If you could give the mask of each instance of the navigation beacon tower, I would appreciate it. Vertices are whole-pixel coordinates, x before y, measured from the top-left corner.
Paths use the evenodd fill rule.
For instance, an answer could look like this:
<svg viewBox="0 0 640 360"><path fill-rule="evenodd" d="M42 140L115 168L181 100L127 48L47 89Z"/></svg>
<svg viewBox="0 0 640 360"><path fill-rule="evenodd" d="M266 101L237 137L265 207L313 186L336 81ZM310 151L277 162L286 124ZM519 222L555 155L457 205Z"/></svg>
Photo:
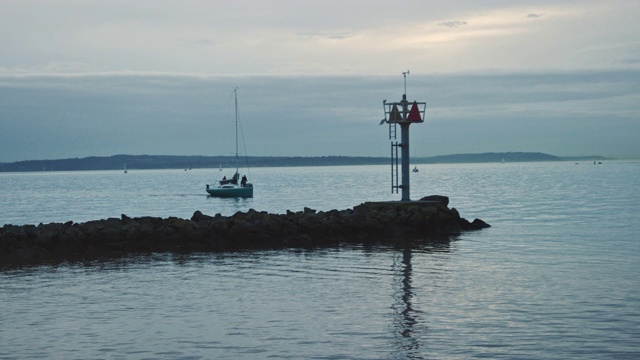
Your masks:
<svg viewBox="0 0 640 360"><path fill-rule="evenodd" d="M406 91L406 79L409 71L403 72L404 80L404 93L401 101L388 103L383 99L383 105L385 117L379 124L389 123L389 138L391 141L391 189L392 193L398 193L399 187L402 191L402 196L401 201L410 201L410 173L409 166L410 162L409 157L409 126L413 123L420 123L424 122L426 107L426 102L421 102L413 101L410 108L407 100ZM398 181L398 148L401 148L401 185ZM401 143L396 142L397 125L399 125L401 130Z"/></svg>

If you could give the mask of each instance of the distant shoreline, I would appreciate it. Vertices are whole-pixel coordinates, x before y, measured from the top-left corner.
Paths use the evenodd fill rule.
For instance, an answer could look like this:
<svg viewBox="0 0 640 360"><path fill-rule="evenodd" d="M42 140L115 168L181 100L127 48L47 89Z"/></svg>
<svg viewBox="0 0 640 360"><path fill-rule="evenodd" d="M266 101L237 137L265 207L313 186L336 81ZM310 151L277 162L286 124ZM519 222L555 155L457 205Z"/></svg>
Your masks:
<svg viewBox="0 0 640 360"><path fill-rule="evenodd" d="M117 170L126 168L130 170L137 169L186 169L230 167L235 167L235 156L182 156L160 155L115 155L106 157L92 157L49 160L32 160L7 163L0 163L0 172L68 171L91 170ZM530 162L551 161L595 161L612 160L599 155L572 157L563 157L537 152L492 152L488 153L443 155L430 157L415 157L411 159L411 165L420 164L462 163ZM245 167L247 162L252 167L323 166L362 165L374 165L389 164L391 160L387 157L330 156L302 157L250 156L241 160L241 165Z"/></svg>

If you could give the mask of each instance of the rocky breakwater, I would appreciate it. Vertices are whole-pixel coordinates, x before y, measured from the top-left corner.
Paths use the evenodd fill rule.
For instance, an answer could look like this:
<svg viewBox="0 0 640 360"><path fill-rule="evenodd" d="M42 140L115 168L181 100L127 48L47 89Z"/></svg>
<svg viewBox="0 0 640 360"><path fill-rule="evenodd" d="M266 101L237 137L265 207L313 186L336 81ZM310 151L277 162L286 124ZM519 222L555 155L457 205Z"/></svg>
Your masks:
<svg viewBox="0 0 640 360"><path fill-rule="evenodd" d="M252 209L229 216L209 216L196 211L191 219L147 217L131 218L125 215L115 218L78 223L69 222L19 226L5 225L0 229L0 264L39 263L153 252L226 251L230 250L324 246L345 243L395 243L418 239L440 239L468 230L476 230L490 226L478 218L472 222L460 217L456 208L448 208L448 197L433 195L417 201L403 202L368 202L346 210L317 211L307 208L297 212L288 211L284 214L273 214Z"/></svg>

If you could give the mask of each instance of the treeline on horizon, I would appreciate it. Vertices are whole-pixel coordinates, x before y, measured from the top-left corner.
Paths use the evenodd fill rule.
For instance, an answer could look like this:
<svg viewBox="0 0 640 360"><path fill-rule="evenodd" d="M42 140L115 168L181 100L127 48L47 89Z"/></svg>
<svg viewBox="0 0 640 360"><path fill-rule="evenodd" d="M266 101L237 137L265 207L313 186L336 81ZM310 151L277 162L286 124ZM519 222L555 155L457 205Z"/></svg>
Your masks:
<svg viewBox="0 0 640 360"><path fill-rule="evenodd" d="M47 171L109 170L128 169L171 169L224 168L230 168L235 167L235 156L182 156L160 155L115 155L106 157L92 157L49 160L32 160L9 163L0 163L0 172ZM563 161L605 160L603 156L565 157L560 157L543 153L531 152L504 152L496 153L462 154L444 155L429 157L413 157L410 164L467 163L516 162ZM369 165L390 164L390 158L385 157L330 156L308 157L267 157L251 156L240 160L240 166L263 167L314 166Z"/></svg>

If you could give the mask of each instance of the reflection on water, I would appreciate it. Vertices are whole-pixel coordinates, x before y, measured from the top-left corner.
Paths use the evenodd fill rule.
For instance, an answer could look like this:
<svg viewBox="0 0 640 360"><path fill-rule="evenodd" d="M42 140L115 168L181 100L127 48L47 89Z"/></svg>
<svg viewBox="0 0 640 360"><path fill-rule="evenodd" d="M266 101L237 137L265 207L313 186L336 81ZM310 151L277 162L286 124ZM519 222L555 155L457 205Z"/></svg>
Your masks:
<svg viewBox="0 0 640 360"><path fill-rule="evenodd" d="M433 252L446 252L450 251L449 240L445 238L433 244L419 246L417 243L407 244L400 249L396 249L397 252L393 259L393 278L394 298L395 302L392 307L394 311L393 324L393 329L396 340L395 342L399 352L405 355L407 359L423 359L422 346L422 339L428 329L427 319L424 315L426 312L414 308L413 299L415 295L412 283L413 270L412 263L413 251L419 251L423 254ZM428 289L422 289L423 292Z"/></svg>
<svg viewBox="0 0 640 360"><path fill-rule="evenodd" d="M0 270L0 358L151 358L230 359L285 358L351 359L490 358L495 359L640 358L640 246L635 229L640 222L639 162L620 162L595 167L561 163L432 165L412 176L413 194L447 194L463 216L483 218L494 226L433 245L415 243L408 247L348 246L315 249L179 255L155 254L124 259ZM15 224L67 220L81 221L112 216L191 216L196 209L208 214L232 215L241 207L277 212L302 210L303 206L324 210L349 208L365 200L383 200L389 197L386 185L377 194L368 184L387 184L387 166L310 169L262 169L254 178L264 184L281 184L280 180L295 179L300 187L282 187L262 192L246 203L206 198L203 185L209 178L206 171L179 172L93 173L1 174L0 219ZM343 186L326 189L339 178ZM203 191L201 196L174 195L190 193Z"/></svg>
<svg viewBox="0 0 640 360"><path fill-rule="evenodd" d="M448 242L435 245L415 244L406 247L372 246L347 246L328 248L271 251L185 254L154 254L118 259L90 261L9 269L0 273L2 289L0 300L5 306L1 312L5 326L0 327L0 337L4 344L0 357L50 357L74 358L78 352L90 357L161 357L226 358L279 357L303 358L315 353L319 358L341 358L340 354L356 353L367 359L388 358L390 348L396 348L390 353L419 360L427 325L421 311L415 306L414 297L428 290L413 287L413 258L416 253L423 265L431 253L449 251ZM28 336L33 345L26 346L24 339Z"/></svg>
<svg viewBox="0 0 640 360"><path fill-rule="evenodd" d="M409 358L413 358L420 346L420 340L414 336L414 327L417 323L415 309L414 311L412 301L413 295L413 291L411 282L412 270L411 260L412 252L411 248L405 247L402 251L402 258L399 264L394 261L394 268L398 271L398 275L394 277L394 281L400 281L394 286L398 288L396 295L397 304L394 304L394 309L396 313L396 318L394 318L394 323L398 336L398 346Z"/></svg>
<svg viewBox="0 0 640 360"><path fill-rule="evenodd" d="M217 197L206 195L207 201L210 201L217 205L222 207L228 211L226 212L236 212L240 211L245 212L253 206L254 202L252 197L245 198L241 197Z"/></svg>

